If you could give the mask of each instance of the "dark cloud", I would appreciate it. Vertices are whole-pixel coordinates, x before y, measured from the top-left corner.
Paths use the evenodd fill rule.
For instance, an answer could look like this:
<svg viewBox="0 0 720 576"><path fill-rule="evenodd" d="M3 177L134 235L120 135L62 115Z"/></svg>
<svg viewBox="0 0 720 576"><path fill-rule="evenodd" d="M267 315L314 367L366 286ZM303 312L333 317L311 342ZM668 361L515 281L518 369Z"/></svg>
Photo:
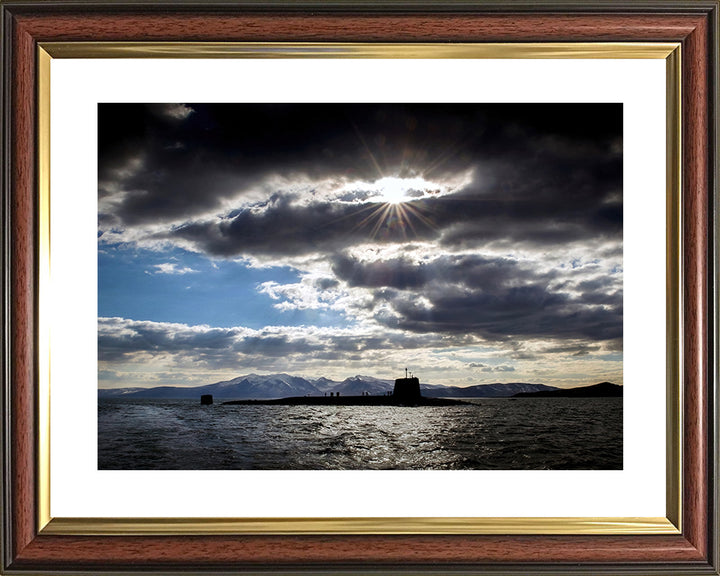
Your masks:
<svg viewBox="0 0 720 576"><path fill-rule="evenodd" d="M379 288L390 287L400 289L419 289L430 281L437 270L431 270L423 264L416 264L404 257L386 261L380 260L369 262L362 262L357 259L344 254L339 254L332 259L332 269L338 278L343 279L350 287L358 287ZM379 293L379 297L384 298L383 293Z"/></svg>
<svg viewBox="0 0 720 576"><path fill-rule="evenodd" d="M232 350L238 352L248 355L267 357L282 357L292 354L302 354L306 355L325 350L325 346L302 339L294 339L290 338L286 335L262 335L256 336L244 337L233 344Z"/></svg>
<svg viewBox="0 0 720 576"><path fill-rule="evenodd" d="M548 347L542 350L543 353L554 353L567 355L576 357L589 355L592 352L600 351L600 346L581 343L580 344L576 344Z"/></svg>
<svg viewBox="0 0 720 576"><path fill-rule="evenodd" d="M620 170L611 182L602 183L588 173L586 187L567 179L557 179L551 172L557 167L547 166L544 174L513 177L513 182L488 189L488 184L477 181L455 194L421 201L419 209L430 216L435 226L443 231L442 244L449 246L473 246L491 241L504 240L510 245L515 242L531 243L540 246L556 245L580 240L601 239L620 241L622 237L622 206L616 199L622 176ZM504 170L522 170L508 166Z"/></svg>
<svg viewBox="0 0 720 576"><path fill-rule="evenodd" d="M316 288L323 291L338 287L340 282L337 279L328 277L324 277L315 279L313 283Z"/></svg>
<svg viewBox="0 0 720 576"><path fill-rule="evenodd" d="M305 360L344 360L353 354L376 354L378 350L409 350L432 346L441 347L470 344L472 340L467 337L448 338L435 335L418 335L390 332L380 335L346 332L309 332L305 327L287 328L282 331L251 331L238 328L213 328L115 318L100 318L98 334L99 361L104 362L128 361L140 355L167 356L219 366L235 366L240 356L256 359L300 357Z"/></svg>
<svg viewBox="0 0 720 576"><path fill-rule="evenodd" d="M193 222L196 212L219 209L228 198L237 197L272 175L291 179L301 175L312 179L345 178L373 181L383 176L421 176L438 182L474 167L477 171L474 190L485 195L483 210L494 203L491 217L521 220L535 214L539 203L547 215L547 203L558 203L562 219L588 207L583 200L594 199L591 213L585 212L583 221L618 223L618 207L600 206L607 190L620 191L622 172L621 146L622 106L610 104L587 105L363 104L294 104L175 105L100 104L99 109L99 164L101 197L118 194L110 216L120 225L183 219ZM462 206L437 205L440 220L454 221ZM534 200L530 205L516 204L521 200ZM475 208L469 214L481 214Z"/></svg>
<svg viewBox="0 0 720 576"><path fill-rule="evenodd" d="M473 333L489 340L504 341L511 337L533 338L580 338L599 341L619 338L622 334L622 314L615 310L599 307L590 307L562 293L554 293L539 285L509 287L505 290L492 293L477 291L462 292L452 291L434 293L426 296L431 306L420 305L415 294L401 293L389 303L397 314L389 320L379 315L375 318L380 322L396 328L419 332Z"/></svg>
<svg viewBox="0 0 720 576"><path fill-rule="evenodd" d="M479 248L489 242L501 242L510 247L520 244L537 248L562 246L575 242L622 242L622 206L608 204L608 197L615 197L616 191L608 189L606 193L582 194L560 187L544 195L539 189L543 183L536 181L537 188L516 194L489 194L468 190L439 197L407 202L398 209L388 210L382 203L349 204L332 202L298 205L291 194L274 194L263 207L237 211L226 218L191 222L153 236L155 240L191 242L195 249L214 256L263 255L283 255L294 256L312 253L338 251L359 243L403 243L411 240L437 242L449 249L460 248Z"/></svg>
<svg viewBox="0 0 720 576"><path fill-rule="evenodd" d="M502 341L512 337L541 338L581 338L597 341L619 338L622 334L622 296L615 286L617 279L612 277L578 282L584 292L581 298L554 285L553 281L560 273L556 270L540 272L529 264L507 259L465 255L448 255L429 261L414 264L405 258L384 261L364 262L345 256L336 258L333 271L350 285L377 289L374 293L376 301L384 305L374 317L378 322L395 329L403 329L421 333L471 333L489 340ZM564 285L573 285L571 272L566 272Z"/></svg>
<svg viewBox="0 0 720 576"><path fill-rule="evenodd" d="M309 354L326 349L317 342L312 342L305 338L293 338L286 334L259 333L254 334L235 328L221 328L191 327L183 325L129 320L115 318L100 320L98 343L99 349L99 361L113 361L131 357L139 353L154 355L176 355L196 360L221 359L228 361L236 359L238 353L261 357L282 357L291 354Z"/></svg>
<svg viewBox="0 0 720 576"><path fill-rule="evenodd" d="M248 354L272 357L297 354L330 359L384 347L413 346L421 337L439 333L456 342L467 336L507 344L514 339L584 340L586 347L566 352L580 355L593 349L588 343L603 341L622 346L622 273L575 271L572 264L564 269L487 256L489 244L513 254L526 247L538 253L571 254L575 243L581 243L586 254L597 246L597 258L622 258L622 105L612 104L450 104L192 104L182 105L100 104L99 109L99 181L101 242L122 242L125 233L130 240L176 244L213 257L263 257L263 262L287 262L287 258L322 255L333 273L313 281L315 290L366 289L369 295L356 309L383 326L408 332L406 343L388 338L334 338L331 343L281 334L244 335L228 330L174 333L148 325L123 334L100 335L100 352L108 359L140 351L150 354L194 349L199 354ZM467 176L464 186L427 195L411 190L407 201L395 207L372 201L367 189L346 190L332 198L308 187L359 180L371 183L386 176L421 177L436 183ZM404 247L405 257L361 261L351 249L360 244ZM411 239L435 247L427 258L411 251ZM517 349L514 357L530 353Z"/></svg>
<svg viewBox="0 0 720 576"><path fill-rule="evenodd" d="M557 271L539 272L529 266L511 258L488 257L477 255L445 255L416 262L407 257L401 257L385 260L363 261L345 254L339 254L332 257L332 269L338 278L355 287L407 289L417 289L432 283L441 283L443 291L445 285L460 286L491 292L509 286L533 283L546 285L558 276ZM378 297L385 298L386 294L380 292Z"/></svg>
<svg viewBox="0 0 720 576"><path fill-rule="evenodd" d="M230 218L203 222L192 222L163 233L157 233L152 237L157 240L190 241L196 249L214 256L263 255L278 255L293 256L326 251L339 250L361 242L373 241L378 243L401 242L408 239L408 231L396 222L381 227L377 234L371 237L372 219L369 223L365 220L382 205L378 204L354 205L335 203L314 204L309 206L294 206L289 198L277 194L273 201L261 210L245 210ZM432 239L438 235L436 231L425 226L417 229L414 238Z"/></svg>
<svg viewBox="0 0 720 576"><path fill-rule="evenodd" d="M98 337L99 360L104 361L118 360L141 351L152 355L159 354L174 353L193 349L197 355L209 351L231 349L241 332L234 328L212 328L197 330L185 328L172 324L138 321L129 321L119 318L100 319Z"/></svg>

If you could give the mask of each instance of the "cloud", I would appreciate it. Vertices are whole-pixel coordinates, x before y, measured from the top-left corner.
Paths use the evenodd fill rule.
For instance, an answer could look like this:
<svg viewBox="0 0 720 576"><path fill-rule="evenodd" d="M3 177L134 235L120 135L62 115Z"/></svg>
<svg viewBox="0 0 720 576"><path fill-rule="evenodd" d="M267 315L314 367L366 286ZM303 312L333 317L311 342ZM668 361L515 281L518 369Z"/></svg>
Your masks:
<svg viewBox="0 0 720 576"><path fill-rule="evenodd" d="M481 369L481 372L491 373L492 372L515 372L515 367L508 365L497 365L493 366L487 364L472 362L468 364L468 367L473 368L477 368Z"/></svg>
<svg viewBox="0 0 720 576"><path fill-rule="evenodd" d="M101 227L122 232L131 241L172 241L215 256L239 256L254 252L292 255L316 251L325 246L342 248L364 240L399 242L415 239L439 240L444 246L476 246L492 241L557 245L574 241L618 236L622 223L622 166L621 145L622 107L615 105L265 105L112 105L99 106ZM405 220L392 213L372 219L372 213L382 207L377 186L401 178L424 184L425 192L410 187ZM177 126L159 120L163 117L184 117L187 121ZM431 182L443 190L439 195L427 192ZM160 223L167 224L165 232L158 233Z"/></svg>
<svg viewBox="0 0 720 576"><path fill-rule="evenodd" d="M346 294L341 290L336 290L340 282L331 278L315 278L307 276L297 283L283 284L273 281L262 282L258 287L258 292L266 294L273 300L278 301L274 306L280 310L299 310L342 309L336 302Z"/></svg>
<svg viewBox="0 0 720 576"><path fill-rule="evenodd" d="M480 371L511 371L518 361L536 361L545 354L587 356L600 350L621 349L623 302L622 277L622 105L264 104L103 104L99 106L99 243L121 247L189 251L212 260L231 259L257 269L280 267L293 270L294 281L284 283L272 276L255 287L271 306L293 318L313 311L332 310L345 321L346 331L313 327L215 328L106 318L100 326L100 351L107 362L166 357L233 367L239 362L361 362L407 350L445 350L460 346L492 346L508 355L474 367ZM181 261L153 265L152 274L188 274L196 271ZM394 187L395 203L387 202L387 186Z"/></svg>
<svg viewBox="0 0 720 576"><path fill-rule="evenodd" d="M483 371L490 372L514 372L515 368L511 366L507 365L499 365L501 366L488 367L484 369L483 370Z"/></svg>
<svg viewBox="0 0 720 576"><path fill-rule="evenodd" d="M578 343L574 344L547 347L543 349L543 353L560 354L577 357L582 356L588 356L590 353L599 351L601 348L597 345L589 345L586 343Z"/></svg>
<svg viewBox="0 0 720 576"><path fill-rule="evenodd" d="M333 258L332 269L338 278L346 282L349 286L356 287L376 288L419 289L435 278L441 271L423 263L415 263L410 258L402 257L389 260L378 260L365 262L345 254L338 254Z"/></svg>
<svg viewBox="0 0 720 576"><path fill-rule="evenodd" d="M141 352L150 356L176 353L180 352L201 356L211 351L224 350L231 350L234 343L251 333L244 328L214 328L207 326L188 326L174 323L128 320L121 318L98 318L98 344L100 360L115 360Z"/></svg>
<svg viewBox="0 0 720 576"><path fill-rule="evenodd" d="M488 340L504 341L512 337L529 338L583 338L591 340L606 340L622 337L622 315L618 310L589 306L580 301L576 301L566 294L547 290L541 285L507 286L493 293L479 291L455 290L426 294L431 306L419 306L412 293L394 293L386 300L395 314L390 321L378 314L378 321L394 328L418 332L470 333Z"/></svg>
<svg viewBox="0 0 720 576"><path fill-rule="evenodd" d="M99 360L105 362L147 361L152 358L172 356L195 362L211 361L220 366L235 366L242 357L255 362L262 358L297 357L304 359L342 360L354 354L367 355L370 359L380 351L405 351L419 349L442 348L468 344L470 340L464 337L454 339L436 335L415 335L387 330L379 330L366 327L340 328L325 328L306 326L268 326L262 329L252 329L244 327L220 328L200 325L192 326L176 323L144 321L121 318L98 318L98 338Z"/></svg>
<svg viewBox="0 0 720 576"><path fill-rule="evenodd" d="M184 275L190 273L197 273L198 271L193 269L189 267L180 267L174 263L163 263L154 265L153 266L155 269L154 274Z"/></svg>
<svg viewBox="0 0 720 576"><path fill-rule="evenodd" d="M382 205L378 204L353 205L333 203L326 203L303 206L292 205L290 197L276 194L268 205L259 210L246 209L231 216L187 223L149 237L150 241L177 243L190 247L196 251L218 257L232 257L265 255L290 257L339 250L364 242L389 243L406 241L409 235L398 226L383 227L373 238L372 233L372 223L365 223L366 218ZM435 231L425 226L413 235L419 239L432 239L438 235Z"/></svg>
<svg viewBox="0 0 720 576"><path fill-rule="evenodd" d="M448 255L417 261L404 257L388 260L364 261L344 255L335 257L333 272L350 286L371 289L375 300L374 317L376 321L388 327L422 333L468 333L492 341L503 341L515 337L535 339L544 338L581 338L596 341L615 339L622 336L622 291L617 288L618 277L595 278L592 282L584 281L586 272L580 267L573 271L545 270L535 262L523 262L508 258L492 258L476 255Z"/></svg>
<svg viewBox="0 0 720 576"><path fill-rule="evenodd" d="M563 186L544 196L536 190L528 191L527 195L510 193L488 194L467 189L439 197L409 201L393 208L379 202L347 203L324 200L296 202L299 194L277 190L262 203L256 203L225 213L200 217L163 228L136 229L140 243L177 245L214 257L294 257L340 252L361 244L390 245L433 242L447 252L494 249L498 251L528 250L537 252L554 248L566 250L602 249L610 254L622 240L622 205L606 205L603 194L579 195ZM141 194L139 201L146 203L148 198ZM194 198L190 194L187 201L192 204ZM134 205L129 199L125 207Z"/></svg>
<svg viewBox="0 0 720 576"><path fill-rule="evenodd" d="M491 257L475 254L438 254L422 254L418 260L406 255L383 260L365 260L339 253L333 260L332 267L337 277L347 282L350 286L383 287L402 289L414 289L436 284L456 286L461 285L478 288L486 292L498 289L508 285L521 286L532 282L537 283L549 284L559 276L556 271L535 271L530 262L524 263L512 258Z"/></svg>
<svg viewBox="0 0 720 576"><path fill-rule="evenodd" d="M207 326L132 320L121 318L99 318L99 376L106 385L134 385L147 386L148 382L180 385L208 383L253 371L282 371L316 377L322 375L342 379L354 373L391 377L408 366L426 383L461 384L467 373L463 368L472 367L476 375L514 373L513 378L537 378L541 372L548 381L555 381L556 360L542 356L532 364L509 362L469 362L463 359L464 354L476 354L483 349L483 342L466 336L403 333L398 331L371 329L367 327L342 328L303 326L268 326L258 330L241 327L217 328ZM614 380L622 381L622 373L615 362L608 363L606 358L598 357L596 362L584 358L582 371L571 360L564 363L562 382L587 383L588 373L601 379L612 373ZM505 345L484 350L495 359L510 358L512 346Z"/></svg>
<svg viewBox="0 0 720 576"><path fill-rule="evenodd" d="M150 107L160 116L172 121L181 121L187 119L190 115L194 113L194 109L191 107L184 104L161 104Z"/></svg>

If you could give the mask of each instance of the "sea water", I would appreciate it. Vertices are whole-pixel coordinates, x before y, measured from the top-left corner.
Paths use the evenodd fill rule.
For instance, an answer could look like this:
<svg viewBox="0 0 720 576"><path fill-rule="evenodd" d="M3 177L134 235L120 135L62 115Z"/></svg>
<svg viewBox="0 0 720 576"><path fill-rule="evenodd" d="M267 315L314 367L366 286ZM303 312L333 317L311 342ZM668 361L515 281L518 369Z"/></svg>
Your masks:
<svg viewBox="0 0 720 576"><path fill-rule="evenodd" d="M472 405L438 407L357 406L201 405L197 401L100 399L98 411L98 468L118 470L210 470L262 469L266 470L469 469L519 470L524 469L622 469L622 398L507 398L471 400Z"/></svg>

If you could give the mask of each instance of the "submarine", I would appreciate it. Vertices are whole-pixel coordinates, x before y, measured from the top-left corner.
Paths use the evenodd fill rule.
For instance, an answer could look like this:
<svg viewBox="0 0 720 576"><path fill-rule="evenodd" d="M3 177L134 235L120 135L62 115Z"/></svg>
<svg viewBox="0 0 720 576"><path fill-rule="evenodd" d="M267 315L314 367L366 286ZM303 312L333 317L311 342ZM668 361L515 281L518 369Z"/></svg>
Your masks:
<svg viewBox="0 0 720 576"><path fill-rule="evenodd" d="M363 395L343 396L338 393L330 393L330 396L309 396L291 397L267 400L237 400L223 402L223 405L270 405L325 406L452 406L456 405L473 406L473 404L460 400L444 398L431 398L425 397L421 394L419 378L410 375L408 378L406 370L406 377L396 379L392 393L380 395Z"/></svg>

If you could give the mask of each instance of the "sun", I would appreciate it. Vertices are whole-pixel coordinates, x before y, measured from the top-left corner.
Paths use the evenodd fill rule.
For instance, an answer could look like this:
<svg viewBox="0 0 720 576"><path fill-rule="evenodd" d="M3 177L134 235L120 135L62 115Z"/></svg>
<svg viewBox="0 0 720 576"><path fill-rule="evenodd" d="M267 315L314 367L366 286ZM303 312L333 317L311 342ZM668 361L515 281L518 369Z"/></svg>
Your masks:
<svg viewBox="0 0 720 576"><path fill-rule="evenodd" d="M413 188L412 184L414 179L407 179L395 177L386 177L374 182L378 192L377 199L382 202L390 204L399 204L410 199L407 193Z"/></svg>
<svg viewBox="0 0 720 576"><path fill-rule="evenodd" d="M366 202L387 205L398 205L428 198L442 196L452 191L454 187L454 183L438 183L429 181L420 176L403 177L395 176L384 176L370 182L359 180L347 183L341 188L341 192L350 192L352 198L350 202L362 203Z"/></svg>
<svg viewBox="0 0 720 576"><path fill-rule="evenodd" d="M365 189L373 195L367 197L366 204L360 211L368 213L356 225L357 229L365 228L369 229L369 237L374 238L390 235L399 235L406 239L417 235L416 225L420 225L429 228L434 228L434 224L427 214L427 209L420 202L414 202L434 193L437 188L427 181L420 177L411 178L389 177L383 177L370 184L365 184Z"/></svg>
<svg viewBox="0 0 720 576"><path fill-rule="evenodd" d="M427 181L421 177L402 178L395 176L390 176L377 179L370 187L376 193L370 200L383 203L396 205L426 196L431 191L440 189L443 187Z"/></svg>
<svg viewBox="0 0 720 576"><path fill-rule="evenodd" d="M431 215L432 209L425 200L445 195L453 191L453 183L443 184L431 182L419 176L412 177L384 176L372 182L356 181L346 184L342 190L349 196L343 201L356 204L359 209L352 216L357 219L354 229L368 229L370 239L393 236L408 239L418 235L417 227L436 228Z"/></svg>

